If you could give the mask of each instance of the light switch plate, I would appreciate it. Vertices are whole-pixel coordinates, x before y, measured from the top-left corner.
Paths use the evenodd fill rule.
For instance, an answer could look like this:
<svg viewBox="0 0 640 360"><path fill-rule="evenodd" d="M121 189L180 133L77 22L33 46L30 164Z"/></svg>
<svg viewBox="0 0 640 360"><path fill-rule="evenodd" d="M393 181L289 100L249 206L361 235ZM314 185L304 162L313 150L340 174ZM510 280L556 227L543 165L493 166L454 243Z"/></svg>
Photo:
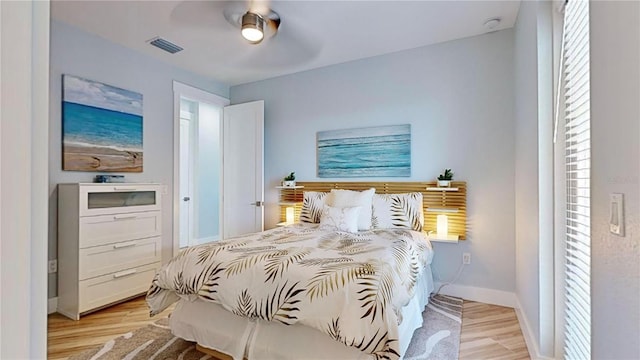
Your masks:
<svg viewBox="0 0 640 360"><path fill-rule="evenodd" d="M623 198L623 194L615 193L610 194L610 217L609 226L610 232L616 235L624 236L624 213Z"/></svg>

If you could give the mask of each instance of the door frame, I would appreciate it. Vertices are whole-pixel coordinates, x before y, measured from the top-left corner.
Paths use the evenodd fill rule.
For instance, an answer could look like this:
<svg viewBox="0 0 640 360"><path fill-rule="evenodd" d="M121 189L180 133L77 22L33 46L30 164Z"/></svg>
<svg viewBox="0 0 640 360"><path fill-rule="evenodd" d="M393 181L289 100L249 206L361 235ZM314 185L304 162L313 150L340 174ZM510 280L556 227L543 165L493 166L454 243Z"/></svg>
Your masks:
<svg viewBox="0 0 640 360"><path fill-rule="evenodd" d="M179 238L180 220L180 130L180 97L186 97L198 101L200 101L224 107L230 104L230 100L221 96L206 91L174 80L173 85L174 102L173 147L173 230L173 256L176 256L180 250ZM222 234L223 228L223 223L220 219L220 231ZM220 181L219 193L222 194L222 181ZM224 168L220 169L220 176L223 177ZM219 205L220 211L222 211L222 200ZM222 125L222 118L220 122Z"/></svg>

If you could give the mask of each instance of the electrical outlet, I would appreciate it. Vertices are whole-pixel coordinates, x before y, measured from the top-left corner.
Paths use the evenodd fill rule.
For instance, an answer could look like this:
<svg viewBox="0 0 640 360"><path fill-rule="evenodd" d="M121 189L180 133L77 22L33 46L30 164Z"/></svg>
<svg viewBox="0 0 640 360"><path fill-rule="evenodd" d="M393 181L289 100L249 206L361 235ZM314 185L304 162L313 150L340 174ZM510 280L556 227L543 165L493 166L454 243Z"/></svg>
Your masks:
<svg viewBox="0 0 640 360"><path fill-rule="evenodd" d="M463 253L463 264L465 265L469 265L471 262L471 254L467 252Z"/></svg>
<svg viewBox="0 0 640 360"><path fill-rule="evenodd" d="M57 271L57 259L53 259L55 260L49 260L48 263L48 272L49 274L58 272Z"/></svg>

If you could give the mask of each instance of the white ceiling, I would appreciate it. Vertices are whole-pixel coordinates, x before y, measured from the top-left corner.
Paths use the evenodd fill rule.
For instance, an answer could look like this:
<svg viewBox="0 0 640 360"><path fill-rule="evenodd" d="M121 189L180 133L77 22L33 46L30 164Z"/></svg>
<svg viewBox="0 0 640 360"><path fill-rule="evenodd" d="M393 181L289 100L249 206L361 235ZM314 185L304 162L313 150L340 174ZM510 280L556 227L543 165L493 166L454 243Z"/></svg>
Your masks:
<svg viewBox="0 0 640 360"><path fill-rule="evenodd" d="M278 34L257 45L251 45L242 38L238 29L226 21L222 11L234 10L240 13L246 11L250 1L69 1L53 0L51 17L130 48L194 72L209 76L230 85L240 84L344 62L418 47L481 34L490 31L483 26L486 20L496 17L503 19L495 30L513 27L521 1L312 1L308 0L288 1L271 1L267 4L280 15L282 21ZM173 55L149 45L148 40L160 36L186 49Z"/></svg>

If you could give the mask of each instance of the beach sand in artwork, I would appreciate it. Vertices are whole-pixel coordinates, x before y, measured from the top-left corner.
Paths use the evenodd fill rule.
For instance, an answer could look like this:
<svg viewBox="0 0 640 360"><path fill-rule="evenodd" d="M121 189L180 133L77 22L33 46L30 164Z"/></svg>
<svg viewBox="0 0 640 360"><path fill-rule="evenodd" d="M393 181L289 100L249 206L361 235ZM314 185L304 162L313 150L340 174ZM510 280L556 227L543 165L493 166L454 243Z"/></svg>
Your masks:
<svg viewBox="0 0 640 360"><path fill-rule="evenodd" d="M82 146L67 144L63 144L63 170L80 171L130 172L142 172L143 168L143 153L140 151L132 151L120 150L107 147L91 146Z"/></svg>

